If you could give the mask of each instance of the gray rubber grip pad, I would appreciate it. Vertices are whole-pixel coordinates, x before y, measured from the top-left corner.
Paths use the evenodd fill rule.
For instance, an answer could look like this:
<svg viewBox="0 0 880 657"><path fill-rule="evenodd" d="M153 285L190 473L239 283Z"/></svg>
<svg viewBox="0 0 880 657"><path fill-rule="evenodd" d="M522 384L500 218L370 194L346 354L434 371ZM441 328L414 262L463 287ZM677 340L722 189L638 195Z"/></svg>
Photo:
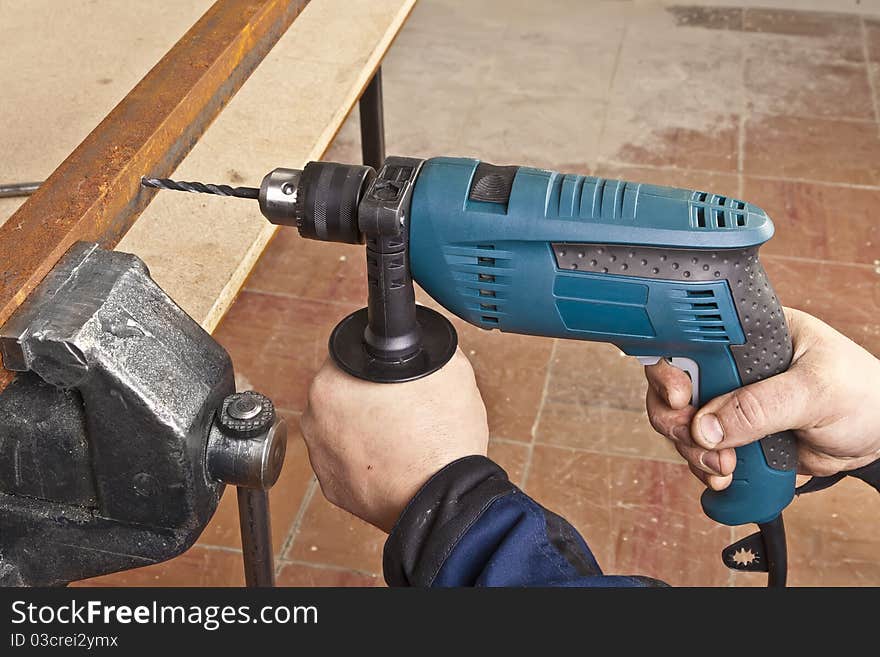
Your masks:
<svg viewBox="0 0 880 657"><path fill-rule="evenodd" d="M554 243L552 247L560 269L689 282L715 282L726 279L745 337L745 344L729 346L741 381L746 385L785 371L791 363L793 349L784 313L758 257L758 248L713 251L590 244ZM787 431L762 438L761 446L768 464L776 470L794 470L797 465L797 447L794 435ZM679 357L687 354L672 354Z"/></svg>

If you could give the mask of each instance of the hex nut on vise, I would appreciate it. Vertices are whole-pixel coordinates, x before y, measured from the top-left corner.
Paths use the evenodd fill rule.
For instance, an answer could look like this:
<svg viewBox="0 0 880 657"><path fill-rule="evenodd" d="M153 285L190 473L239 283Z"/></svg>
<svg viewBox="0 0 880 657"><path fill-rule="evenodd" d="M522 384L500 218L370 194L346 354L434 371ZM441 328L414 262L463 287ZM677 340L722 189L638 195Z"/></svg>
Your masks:
<svg viewBox="0 0 880 657"><path fill-rule="evenodd" d="M287 426L285 421L276 415L272 402L265 396L252 391L231 395L225 398L209 433L206 457L207 469L210 476L227 484L257 489L268 489L275 483L280 475L286 453L287 437Z"/></svg>

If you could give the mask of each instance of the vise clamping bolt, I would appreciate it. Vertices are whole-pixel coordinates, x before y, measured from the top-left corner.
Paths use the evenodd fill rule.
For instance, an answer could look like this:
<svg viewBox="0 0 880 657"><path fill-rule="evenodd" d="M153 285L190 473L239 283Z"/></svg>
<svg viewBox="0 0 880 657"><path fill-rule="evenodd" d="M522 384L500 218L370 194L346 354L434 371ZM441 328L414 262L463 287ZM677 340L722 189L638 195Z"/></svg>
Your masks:
<svg viewBox="0 0 880 657"><path fill-rule="evenodd" d="M254 392L235 393L232 361L225 350L157 286L143 262L133 255L102 250L93 244L76 243L0 330L0 353L5 368L18 374L0 395L0 585L50 586L156 563L183 553L197 540L216 510L226 484L237 485L247 584L257 586L274 583L267 492L280 475L286 449L286 426L269 399Z"/></svg>

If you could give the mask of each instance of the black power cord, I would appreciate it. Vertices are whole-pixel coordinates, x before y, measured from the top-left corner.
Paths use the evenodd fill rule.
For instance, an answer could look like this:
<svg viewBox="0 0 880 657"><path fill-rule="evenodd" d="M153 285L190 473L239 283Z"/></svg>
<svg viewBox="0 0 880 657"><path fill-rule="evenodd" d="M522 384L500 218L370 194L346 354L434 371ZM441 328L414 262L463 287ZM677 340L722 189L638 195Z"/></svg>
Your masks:
<svg viewBox="0 0 880 657"><path fill-rule="evenodd" d="M768 572L768 587L781 588L786 586L787 574L787 550L786 537L782 513L769 522L758 524L764 546L766 560Z"/></svg>

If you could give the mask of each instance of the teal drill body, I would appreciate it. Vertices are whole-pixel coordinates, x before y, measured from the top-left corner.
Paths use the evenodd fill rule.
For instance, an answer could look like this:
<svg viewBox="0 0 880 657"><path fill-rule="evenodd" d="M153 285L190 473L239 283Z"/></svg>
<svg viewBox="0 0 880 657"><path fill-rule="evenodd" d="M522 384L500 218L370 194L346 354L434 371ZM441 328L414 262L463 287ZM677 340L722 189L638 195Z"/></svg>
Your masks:
<svg viewBox="0 0 880 657"><path fill-rule="evenodd" d="M758 247L773 235L773 223L762 209L732 198L700 192L560 173L524 167L497 167L468 158L436 158L425 161L415 182L409 214L409 256L413 278L442 305L466 321L486 329L561 338L608 342L646 362L665 356L688 371L694 383L693 404L698 404L757 380L784 371L790 363L792 350L784 316L758 258ZM728 525L771 521L788 505L794 495L796 450L793 436L788 431L738 449L733 484L723 492L705 491L702 502L707 515Z"/></svg>

